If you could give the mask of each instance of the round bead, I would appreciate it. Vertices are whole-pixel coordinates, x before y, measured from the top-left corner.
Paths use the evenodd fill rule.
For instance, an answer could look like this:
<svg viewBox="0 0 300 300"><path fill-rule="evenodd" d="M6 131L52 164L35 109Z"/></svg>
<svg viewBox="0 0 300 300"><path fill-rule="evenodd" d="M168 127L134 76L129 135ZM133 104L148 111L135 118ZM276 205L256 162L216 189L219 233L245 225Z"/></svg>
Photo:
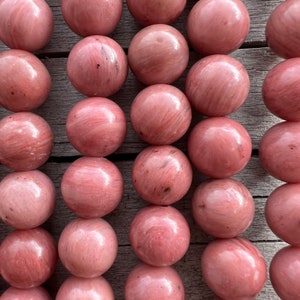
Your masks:
<svg viewBox="0 0 300 300"><path fill-rule="evenodd" d="M8 47L26 50L32 52L39 50L47 45L52 35L54 27L54 20L52 11L46 1L42 0L2 0L0 3L0 40L8 46Z"/></svg>
<svg viewBox="0 0 300 300"><path fill-rule="evenodd" d="M1 277L12 286L16 288L26 289L39 286L49 279L55 269L57 261L57 255L56 246L53 238L48 232L41 228L34 228L36 229L22 230L17 230L10 233L4 238L0 247L0 263Z"/></svg>
<svg viewBox="0 0 300 300"><path fill-rule="evenodd" d="M121 18L123 9L123 4L122 0L85 0L84 5L81 0L61 0L61 9L63 17L70 29L77 34L84 37L92 35L107 35L113 32L117 26Z"/></svg>
<svg viewBox="0 0 300 300"><path fill-rule="evenodd" d="M251 299L256 297L263 288L267 278L267 267L264 258L256 247L249 241L242 238L235 238L231 239L218 239L211 242L208 245L205 249L201 258L201 265L202 275L205 281L211 290L222 299Z"/></svg>
<svg viewBox="0 0 300 300"><path fill-rule="evenodd" d="M81 157L71 164L64 173L61 183L61 192L64 200L69 209L79 216L85 218L101 217L106 215L113 211L119 204L122 198L124 186L122 175L116 165L105 158Z"/></svg>
<svg viewBox="0 0 300 300"><path fill-rule="evenodd" d="M192 212L195 222L207 233L218 238L232 238L241 234L249 227L253 220L255 211L255 205L251 194L244 184L238 181L230 178L224 179L212 179L203 181L196 189L193 195L192 202Z"/></svg>
<svg viewBox="0 0 300 300"><path fill-rule="evenodd" d="M140 263L130 272L127 278L125 286L125 300L145 300L143 299L152 300L162 299L169 300L184 300L185 296L183 283L179 275L174 268L170 267L156 267L150 266L146 264Z"/></svg>
<svg viewBox="0 0 300 300"><path fill-rule="evenodd" d="M64 281L60 287L58 291L55 300L89 300L93 299L102 300L114 300L114 294L112 289L110 285L106 279L102 277L90 278L80 278L72 276Z"/></svg>
<svg viewBox="0 0 300 300"><path fill-rule="evenodd" d="M1 300L51 300L51 298L47 291L42 287L38 287L26 289L20 289L12 287L9 287L1 296Z"/></svg>
<svg viewBox="0 0 300 300"><path fill-rule="evenodd" d="M16 172L11 173L4 177L0 183L0 217L3 222L17 229L30 229L41 225L50 217L54 210L56 197L56 192L54 184L48 176L38 170L30 170L32 171Z"/></svg>
<svg viewBox="0 0 300 300"><path fill-rule="evenodd" d="M238 60L226 55L210 55L200 60L192 66L187 75L185 86L186 94L194 109L200 114L208 116L225 116L237 110L246 100L248 96L250 87L250 80L246 69Z"/></svg>
<svg viewBox="0 0 300 300"><path fill-rule="evenodd" d="M243 169L251 158L252 146L251 139L246 129L238 122L226 117L212 117L201 121L193 128L189 136L187 145L188 149L188 153L191 161L197 169L205 175L215 178L223 178L230 177L239 172Z"/></svg>
<svg viewBox="0 0 300 300"><path fill-rule="evenodd" d="M157 145L165 145L174 143L186 133L190 125L192 117L192 113L190 104L187 98L183 92L177 88L173 86L165 84L156 84L145 88L136 96L131 106L130 116L131 120L131 125L140 138L150 144Z"/></svg>
<svg viewBox="0 0 300 300"><path fill-rule="evenodd" d="M112 39L108 37L100 35L93 35L82 39L72 48L67 61L67 72L69 79L74 87L81 93L89 97L99 96L102 97L107 97L119 91L127 79L128 69L127 57L124 51L118 43Z"/></svg>
<svg viewBox="0 0 300 300"><path fill-rule="evenodd" d="M285 120L292 121L300 121L300 104L299 100L300 96L300 88L298 84L300 77L300 58L292 58L282 62L278 64L269 71L264 80L262 90L264 103L269 110L275 115Z"/></svg>
<svg viewBox="0 0 300 300"><path fill-rule="evenodd" d="M48 159L52 151L53 145L53 133L48 123L40 116L30 112L18 112L4 117L0 122L0 162L7 167L15 171L26 171L36 169L45 163Z"/></svg>
<svg viewBox="0 0 300 300"><path fill-rule="evenodd" d="M277 123L265 132L259 144L259 157L262 165L269 174L278 179L287 182L296 183L300 182L300 163L299 159L300 155L300 122L291 122L287 121L285 122Z"/></svg>
<svg viewBox="0 0 300 300"><path fill-rule="evenodd" d="M140 24L144 26L148 26L154 24L170 24L174 22L182 13L185 7L187 0L150 0L152 1L146 0L127 0L127 5L130 12L133 16Z"/></svg>
<svg viewBox="0 0 300 300"><path fill-rule="evenodd" d="M188 191L192 182L192 169L189 160L182 151L175 147L170 145L164 146L150 146L141 151L133 163L132 172L132 177L133 185L139 195L145 200L153 204L160 205L170 205L180 200Z"/></svg>
<svg viewBox="0 0 300 300"><path fill-rule="evenodd" d="M189 50L188 45L183 35L176 29L170 25L162 24L154 24L144 28L135 34L129 45L128 52L128 59L129 65L136 78L145 84L150 85L159 83L170 84L179 78L183 73L187 66L189 58Z"/></svg>
<svg viewBox="0 0 300 300"><path fill-rule="evenodd" d="M99 218L93 218L91 219L76 219L67 224L60 236L58 243L58 249L59 257L62 263L69 272L76 277L89 278L94 278L100 276L110 268L116 259L118 244L117 237L113 229L109 223L103 219Z"/></svg>
<svg viewBox="0 0 300 300"><path fill-rule="evenodd" d="M129 236L130 242L134 252L140 260L147 264L158 267L171 266L180 260L186 253L188 249L190 241L190 230L187 222L180 212L172 206L147 206L149 207L142 208L135 216L130 225Z"/></svg>
<svg viewBox="0 0 300 300"><path fill-rule="evenodd" d="M85 99L74 105L68 115L66 123L66 130L68 138L73 147L82 154L88 156L96 156L94 157L106 156L116 151L121 145L125 139L127 128L126 117L120 106L110 99L98 97L94 97Z"/></svg>
<svg viewBox="0 0 300 300"><path fill-rule="evenodd" d="M2 105L6 109L15 112L26 111L30 111L35 109L42 105L46 100L50 92L51 84L51 78L47 69L41 61L34 55L27 51L14 49L12 50L3 51L0 55L0 106Z"/></svg>
<svg viewBox="0 0 300 300"><path fill-rule="evenodd" d="M281 299L285 300L292 299L298 299L300 292L300 287L298 283L300 275L300 267L299 269L300 261L300 248L298 247L286 246L278 251L273 257L271 261L269 270L271 283L275 291Z"/></svg>
<svg viewBox="0 0 300 300"><path fill-rule="evenodd" d="M300 2L297 0L282 1L278 5L273 11L269 17L267 22L265 31L266 33L266 39L269 47L278 55L285 58L300 57L300 39L298 31L300 24Z"/></svg>
<svg viewBox="0 0 300 300"><path fill-rule="evenodd" d="M300 211L300 205L299 201L300 193L300 184L289 183L280 186L275 189L270 195L266 203L265 210L265 214L266 220L270 228L279 238L292 245L296 246L300 246L300 231L299 227Z"/></svg>
<svg viewBox="0 0 300 300"><path fill-rule="evenodd" d="M239 48L247 37L250 27L250 19L248 11L243 2L239 0L227 0L223 1L215 0L202 0L196 2L189 14L187 20L187 32L188 38L193 48L197 51L205 55L218 54L228 54Z"/></svg>

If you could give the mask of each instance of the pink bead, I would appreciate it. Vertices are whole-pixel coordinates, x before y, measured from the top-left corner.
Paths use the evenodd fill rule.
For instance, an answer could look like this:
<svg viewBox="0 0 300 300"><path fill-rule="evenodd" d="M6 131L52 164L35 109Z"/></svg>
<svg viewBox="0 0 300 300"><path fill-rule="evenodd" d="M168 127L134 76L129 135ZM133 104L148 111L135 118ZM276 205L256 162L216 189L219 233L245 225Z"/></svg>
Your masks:
<svg viewBox="0 0 300 300"><path fill-rule="evenodd" d="M84 37L92 35L107 35L113 32L117 26L121 18L123 9L123 4L122 0L85 0L83 3L82 0L61 0L61 9L64 19L72 31L79 35Z"/></svg>
<svg viewBox="0 0 300 300"><path fill-rule="evenodd" d="M292 245L296 246L300 246L300 230L299 226L300 212L300 205L299 201L300 193L300 184L289 183L280 186L275 189L270 195L266 203L265 210L265 214L266 220L270 228L279 238Z"/></svg>
<svg viewBox="0 0 300 300"><path fill-rule="evenodd" d="M54 27L53 13L46 1L42 0L2 0L0 3L0 40L8 46L8 47L21 49L33 52L42 48L47 45L51 38Z"/></svg>
<svg viewBox="0 0 300 300"><path fill-rule="evenodd" d="M183 136L187 131L190 125L192 116L191 107L187 98L183 92L177 88L173 86L165 84L156 84L145 88L136 96L131 106L130 116L131 120L131 125L139 137L150 144L159 145L163 145L172 144Z"/></svg>
<svg viewBox="0 0 300 300"><path fill-rule="evenodd" d="M41 225L50 217L54 210L56 198L56 192L54 184L48 176L37 170L31 170L33 171L17 172L11 173L4 177L0 183L0 217L3 222L17 229L30 229Z"/></svg>
<svg viewBox="0 0 300 300"><path fill-rule="evenodd" d="M243 169L251 158L252 146L251 139L246 129L238 122L226 117L211 117L199 122L192 130L189 136L187 145L188 149L188 153L191 161L198 170L209 177L218 178L223 178L230 177L239 172Z"/></svg>
<svg viewBox="0 0 300 300"><path fill-rule="evenodd" d="M0 106L2 105L6 109L14 112L23 111L30 111L35 109L42 105L46 100L50 92L51 84L51 78L47 69L41 61L35 56L29 52L22 50L14 50L3 51L0 55Z"/></svg>
<svg viewBox="0 0 300 300"><path fill-rule="evenodd" d="M218 54L228 54L239 48L247 37L250 27L250 18L247 8L241 0L227 0L223 1L215 0L201 0L196 3L190 12L187 19L187 32L188 38L193 48L197 51L205 55Z"/></svg>
<svg viewBox="0 0 300 300"><path fill-rule="evenodd" d="M174 268L170 267L155 267L140 263L130 272L127 278L125 286L125 300L155 300L159 299L170 300L184 300L185 296L184 287L181 279L179 275Z"/></svg>
<svg viewBox="0 0 300 300"><path fill-rule="evenodd" d="M20 289L12 287L9 287L1 296L1 300L51 300L50 296L45 289L41 287L37 287L28 289Z"/></svg>
<svg viewBox="0 0 300 300"><path fill-rule="evenodd" d="M145 263L156 267L171 266L180 260L186 253L188 249L190 240L190 232L188 224L184 217L178 210L171 206L148 206L140 210L133 219L130 226L129 237L132 248L137 257Z"/></svg>
<svg viewBox="0 0 300 300"><path fill-rule="evenodd" d="M264 286L267 278L267 269L265 261L258 249L249 241L242 238L234 238L232 239L218 239L211 242L208 245L205 249L201 258L201 265L202 275L205 281L211 290L222 299L255 299L256 295L258 295Z"/></svg>
<svg viewBox="0 0 300 300"><path fill-rule="evenodd" d="M152 1L146 0L127 0L127 5L130 12L137 21L144 26L155 24L170 24L174 22L182 13L185 7L187 0L150 0Z"/></svg>
<svg viewBox="0 0 300 300"><path fill-rule="evenodd" d="M204 181L196 188L192 200L192 212L195 222L207 233L218 238L232 238L241 234L249 227L253 220L255 209L254 201L250 192L242 183L233 179L228 178L224 179L212 179Z"/></svg>
<svg viewBox="0 0 300 300"><path fill-rule="evenodd" d="M128 61L131 69L137 79L147 85L150 85L160 83L170 84L179 78L187 67L189 56L189 52L188 45L183 35L175 28L169 25L163 24L155 24L144 28L137 33L135 35L131 41L128 50Z"/></svg>
<svg viewBox="0 0 300 300"><path fill-rule="evenodd" d="M15 171L26 171L36 169L45 163L48 159L52 151L53 145L53 133L48 123L40 116L30 112L18 112L4 117L0 122L0 162L7 167Z"/></svg>
<svg viewBox="0 0 300 300"><path fill-rule="evenodd" d="M300 248L298 247L286 246L278 251L273 257L271 261L269 270L271 282L274 289L278 295L282 300L293 300L299 298L300 292L300 287L299 283L300 271L299 264L300 266Z"/></svg>
<svg viewBox="0 0 300 300"><path fill-rule="evenodd" d="M138 155L133 164L132 171L132 177L133 185L138 194L145 200L153 204L160 205L170 205L180 200L188 191L192 182L192 170L191 165L188 159L182 151L175 147L170 145L164 146L151 146L146 148Z"/></svg>
<svg viewBox="0 0 300 300"><path fill-rule="evenodd" d="M278 4L269 17L266 26L266 37L268 45L276 54L282 57L286 58L299 57L300 53L299 49L300 47L300 39L298 29L300 25L300 2L297 0L290 0L288 1L284 1Z"/></svg>
<svg viewBox="0 0 300 300"><path fill-rule="evenodd" d="M128 66L126 54L119 44L112 39L108 37L100 35L87 36L81 40L72 48L67 61L67 72L69 79L74 87L81 93L89 97L97 96L106 97L118 92L126 81L128 72Z"/></svg>
<svg viewBox="0 0 300 300"><path fill-rule="evenodd" d="M266 106L272 113L281 118L285 120L292 121L300 121L300 104L299 100L300 96L300 88L298 84L300 77L300 58L291 58L280 63L270 70L265 78L262 91L263 93L263 99Z"/></svg>
<svg viewBox="0 0 300 300"><path fill-rule="evenodd" d="M271 175L280 180L293 183L297 183L300 182L300 163L299 159L300 155L300 122L287 122L276 123L275 125L265 132L260 142L259 149L259 155L261 163L265 170Z"/></svg>
<svg viewBox="0 0 300 300"><path fill-rule="evenodd" d="M93 299L98 300L114 300L114 294L112 289L110 285L106 279L102 277L90 278L89 279L85 278L79 278L72 276L64 281L60 287L58 291L55 300L89 300Z"/></svg>
<svg viewBox="0 0 300 300"><path fill-rule="evenodd" d="M48 232L41 228L34 228L36 229L22 230L17 230L10 233L4 238L0 247L1 275L11 286L18 288L25 289L39 286L49 279L55 269L57 261L57 252L54 240Z"/></svg>
<svg viewBox="0 0 300 300"><path fill-rule="evenodd" d="M121 145L125 139L127 128L126 118L124 113L120 107L114 102L106 98L95 97L85 99L77 103L70 111L66 123L66 129L69 140L73 147L83 155L100 157L101 156L106 156L116 151Z"/></svg>
<svg viewBox="0 0 300 300"><path fill-rule="evenodd" d="M246 69L239 61L227 55L210 55L200 60L192 66L187 75L185 86L186 95L194 108L197 112L207 116L225 116L237 110L246 100L248 96L250 87L250 80Z"/></svg>
<svg viewBox="0 0 300 300"><path fill-rule="evenodd" d="M116 165L104 158L83 157L78 159L68 167L63 176L61 183L61 192L64 200L69 209L79 216L85 218L101 217L106 215L113 211L119 204L122 198L124 186L122 175Z"/></svg>
<svg viewBox="0 0 300 300"><path fill-rule="evenodd" d="M118 247L118 243L116 235L113 229L109 223L103 219L99 218L95 218L91 219L76 219L67 224L60 236L58 244L58 251L61 262L70 273L75 276L85 278L94 278L100 276L110 268L114 262L116 258Z"/></svg>

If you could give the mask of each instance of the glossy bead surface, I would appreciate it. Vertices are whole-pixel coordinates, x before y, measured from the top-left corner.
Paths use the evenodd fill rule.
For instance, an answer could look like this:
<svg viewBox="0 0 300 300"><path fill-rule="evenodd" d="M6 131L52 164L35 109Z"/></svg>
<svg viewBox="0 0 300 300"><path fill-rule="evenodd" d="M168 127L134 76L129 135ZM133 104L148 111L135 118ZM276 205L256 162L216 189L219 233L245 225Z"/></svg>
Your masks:
<svg viewBox="0 0 300 300"><path fill-rule="evenodd" d="M187 66L189 58L189 52L188 45L183 35L176 29L170 25L162 24L155 24L146 27L136 33L129 44L128 53L128 59L129 65L136 78L145 84L150 85L160 83L170 84L179 78L183 73Z"/></svg>
<svg viewBox="0 0 300 300"><path fill-rule="evenodd" d="M201 59L192 66L187 75L185 86L185 92L194 109L199 113L206 116L225 116L237 110L246 100L248 96L250 87L250 80L246 69L238 60L226 55L211 55Z"/></svg>
<svg viewBox="0 0 300 300"><path fill-rule="evenodd" d="M51 300L51 298L47 291L42 287L38 287L27 289L20 289L16 288L10 287L1 295L1 300Z"/></svg>
<svg viewBox="0 0 300 300"><path fill-rule="evenodd" d="M299 226L300 214L300 205L299 201L300 193L300 184L295 184L289 183L280 186L275 189L269 196L265 206L265 217L268 224L270 228L279 238L288 243L295 246L300 246L300 230Z"/></svg>
<svg viewBox="0 0 300 300"><path fill-rule="evenodd" d="M90 278L80 278L72 276L64 281L60 287L58 291L56 296L56 300L89 300L93 299L98 300L114 300L114 294L112 289L110 285L106 279L102 277Z"/></svg>
<svg viewBox="0 0 300 300"><path fill-rule="evenodd" d="M197 51L205 55L218 54L228 54L239 48L247 37L250 27L250 19L248 11L243 2L239 0L227 0L223 1L215 0L200 0L194 5L189 14L187 20L187 35L192 47Z"/></svg>
<svg viewBox="0 0 300 300"><path fill-rule="evenodd" d="M0 162L7 167L15 171L26 171L36 169L45 163L48 159L52 151L53 145L53 133L48 123L40 116L30 112L18 112L4 117L0 122Z"/></svg>
<svg viewBox="0 0 300 300"><path fill-rule="evenodd" d="M57 261L57 252L54 240L48 232L41 228L34 228L36 229L22 230L17 230L10 233L3 240L0 247L0 258L1 262L0 269L2 278L12 286L18 288L25 289L39 286L49 279L55 269Z"/></svg>
<svg viewBox="0 0 300 300"><path fill-rule="evenodd" d="M128 70L128 66L126 54L119 44L112 39L108 37L100 35L93 35L82 39L72 48L67 61L67 72L69 79L74 87L81 93L89 97L99 96L102 97L106 97L114 94L120 90L127 78Z"/></svg>
<svg viewBox="0 0 300 300"><path fill-rule="evenodd" d="M51 38L54 27L53 13L46 1L42 0L2 0L0 3L0 40L10 48L17 48L33 52L42 48L47 45Z"/></svg>
<svg viewBox="0 0 300 300"><path fill-rule="evenodd" d="M144 26L148 26L154 24L170 24L174 22L182 13L184 9L186 4L186 0L150 0L152 1L146 0L127 0L127 5L130 12L137 21Z"/></svg>
<svg viewBox="0 0 300 300"><path fill-rule="evenodd" d="M175 147L170 145L164 146L150 146L141 151L133 163L132 172L132 177L133 185L138 194L145 200L153 204L160 205L169 205L178 201L188 192L192 182L192 169L189 160L182 151Z"/></svg>
<svg viewBox="0 0 300 300"><path fill-rule="evenodd" d="M94 218L90 219L75 219L68 223L61 234L58 243L58 251L61 262L70 273L75 276L85 278L94 278L100 276L110 268L114 262L117 254L118 243L116 235L110 224L106 221L100 218Z"/></svg>
<svg viewBox="0 0 300 300"><path fill-rule="evenodd" d="M149 207L142 208L134 217L130 225L129 237L132 248L137 257L145 263L156 267L171 266L180 260L186 253L188 249L190 240L190 230L187 222L181 213L176 209L171 206L147 206Z"/></svg>
<svg viewBox="0 0 300 300"><path fill-rule="evenodd" d="M255 211L255 205L251 194L244 184L238 181L230 178L224 179L212 179L201 182L194 192L192 199L192 212L195 222L207 233L218 238L232 238L239 235L245 231L250 225L252 223Z"/></svg>
<svg viewBox="0 0 300 300"><path fill-rule="evenodd" d="M199 122L192 130L189 136L187 145L188 149L188 153L191 161L197 169L205 175L215 178L223 178L230 177L239 172L243 169L251 158L252 146L251 139L246 129L238 122L226 117L211 117Z"/></svg>
<svg viewBox="0 0 300 300"><path fill-rule="evenodd" d="M23 50L12 49L12 50L3 51L0 55L0 106L2 106L6 109L14 112L23 111L30 111L35 109L42 105L46 100L50 92L51 84L51 77L46 67L35 55Z"/></svg>
<svg viewBox="0 0 300 300"><path fill-rule="evenodd" d="M286 122L277 123L265 132L259 144L259 157L262 165L269 174L278 179L287 182L296 183L300 182L300 163L299 159L300 153L300 122L290 122L286 121Z"/></svg>
<svg viewBox="0 0 300 300"><path fill-rule="evenodd" d="M274 289L278 295L282 300L295 300L299 298L300 292L300 287L298 283L300 275L300 248L298 247L286 246L279 250L273 257L271 261L269 270L271 283Z"/></svg>
<svg viewBox="0 0 300 300"><path fill-rule="evenodd" d="M177 88L173 86L165 84L156 84L145 88L137 95L132 103L130 113L131 123L133 128L140 138L150 144L157 145L163 145L172 144L183 136L187 131L191 123L192 113L190 104L187 98L183 92Z"/></svg>
<svg viewBox="0 0 300 300"><path fill-rule="evenodd" d="M208 245L205 249L201 258L201 267L203 278L211 290L222 299L255 299L255 298L263 288L267 278L267 267L264 258L256 247L248 240L241 238L234 238L232 239L218 239L211 242Z"/></svg>
<svg viewBox="0 0 300 300"><path fill-rule="evenodd" d="M61 192L64 200L69 209L79 216L85 218L101 217L110 213L118 206L122 198L124 186L122 175L116 165L107 159L103 158L81 157L75 161L68 167L63 176L61 183Z"/></svg>
<svg viewBox="0 0 300 300"><path fill-rule="evenodd" d="M273 114L285 120L292 121L300 121L300 88L298 84L300 79L300 58L292 58L282 62L278 64L269 71L264 80L263 85L262 91L263 95L263 99L266 106Z"/></svg>
<svg viewBox="0 0 300 300"><path fill-rule="evenodd" d="M122 0L85 0L84 4L82 4L82 0L61 0L61 9L64 19L72 31L79 35L84 37L92 35L107 35L113 32L117 26L121 18L123 9L123 4Z"/></svg>
<svg viewBox="0 0 300 300"><path fill-rule="evenodd" d="M125 300L145 300L143 299L152 300L162 299L165 300L185 300L185 295L183 283L179 275L174 268L170 267L155 267L142 263L140 263L130 272L127 278L125 286Z"/></svg>
<svg viewBox="0 0 300 300"><path fill-rule="evenodd" d="M5 176L0 182L0 217L3 222L17 229L30 229L41 225L50 217L54 210L56 197L56 192L54 184L47 175L38 170L31 170L33 171L13 172Z"/></svg>
<svg viewBox="0 0 300 300"><path fill-rule="evenodd" d="M278 55L285 58L300 57L300 50L299 52L300 45L300 39L298 29L300 25L300 2L297 0L290 0L281 2L275 8L269 17L267 22L265 31L266 33L266 39L269 47Z"/></svg>
<svg viewBox="0 0 300 300"><path fill-rule="evenodd" d="M85 99L74 105L68 115L66 123L66 130L68 138L73 147L82 154L88 156L96 156L94 157L106 156L116 151L122 144L126 136L127 126L125 115L121 108L113 101L106 98L96 97Z"/></svg>

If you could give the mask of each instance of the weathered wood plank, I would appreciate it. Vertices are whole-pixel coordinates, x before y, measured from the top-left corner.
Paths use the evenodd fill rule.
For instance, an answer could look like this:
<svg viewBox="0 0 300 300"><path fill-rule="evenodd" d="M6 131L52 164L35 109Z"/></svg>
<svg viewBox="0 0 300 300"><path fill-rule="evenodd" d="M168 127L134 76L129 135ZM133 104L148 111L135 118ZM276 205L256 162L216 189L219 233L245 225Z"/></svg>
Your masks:
<svg viewBox="0 0 300 300"><path fill-rule="evenodd" d="M264 172L260 165L257 156L252 158L247 167L239 174L234 177L244 183L248 188L255 200L256 208L255 219L249 229L242 235L253 241L270 241L279 239L269 230L264 217L264 205L267 197L281 182L273 178ZM125 185L123 197L121 202L117 209L105 217L112 225L115 229L118 235L120 245L129 245L128 232L131 220L138 211L147 204L138 196L133 187L131 179L131 172L133 161L129 161L117 161L115 162L122 173ZM48 163L39 168L52 179L56 187L57 193L57 201L54 213L44 226L57 239L66 224L75 217L64 204L60 191L60 183L63 175L70 163ZM195 187L206 178L195 170L194 175L193 183L189 191L185 197L173 205L179 209L188 221L192 234L191 243L205 243L212 239L200 230L193 220L190 209L190 203ZM7 175L9 171L0 165L0 179ZM7 232L7 226L2 226L0 230L3 237Z"/></svg>
<svg viewBox="0 0 300 300"><path fill-rule="evenodd" d="M254 45L260 45L265 44L265 34L264 29L268 18L273 9L282 1L278 0L268 1L270 0L245 0L243 1L248 8L251 22L250 32L245 42L245 46ZM50 43L43 49L39 53L53 53L66 52L70 51L74 44L80 40L80 37L73 33L67 26L62 16L60 6L60 0L46 0L51 7L54 15L55 23L55 28ZM117 28L111 35L122 47L127 48L131 39L136 32L141 29L141 25L137 24L131 15L128 11L125 0L124 1L124 9L122 18ZM186 36L185 29L185 24L187 16L190 10L197 1L193 0L192 1L188 1L185 9L183 13L177 21L172 25L178 29ZM6 48L4 45L0 43L0 51Z"/></svg>
<svg viewBox="0 0 300 300"><path fill-rule="evenodd" d="M241 108L230 116L244 125L248 131L253 141L253 148L257 150L260 139L265 131L280 120L267 111L262 99L261 92L262 83L267 71L281 60L267 48L255 48L253 49L241 49L234 52L232 56L241 61L245 66L248 71L251 82L251 89L247 100ZM78 153L70 144L67 138L65 130L65 124L67 116L74 104L85 97L75 90L68 79L66 72L66 58L52 58L43 60L51 75L52 79L52 89L49 97L43 106L35 111L48 121L52 128L55 136L55 145L52 156L61 157L78 155ZM125 112L128 123L128 132L125 141L116 153L122 154L127 153L137 153L147 145L142 142L131 128L129 115L131 103L135 96L144 86L129 72L128 78L125 84L121 90L110 98L116 101ZM189 66L184 75L173 84L184 90L185 75L191 65L201 57L191 54ZM187 135L174 145L184 149ZM201 119L200 115L195 113L191 128L195 123ZM0 118L9 113L0 107Z"/></svg>
<svg viewBox="0 0 300 300"><path fill-rule="evenodd" d="M200 265L200 261L205 245L193 244L190 247L184 258L174 266L181 277L185 288L185 299L190 300L211 300L215 299L214 294L207 286L201 275ZM123 247L119 247L116 260L112 267L103 275L110 283L114 291L116 300L124 300L124 288L127 276L132 269L139 263L130 246L125 246ZM59 262L55 272L53 275L44 285L51 295L54 297L62 282L70 275ZM254 244L261 252L263 254L268 267L269 266L271 259L278 250L285 246L285 244L280 242L274 244L272 243L263 242ZM261 300L275 300L280 299L276 294L271 284L269 278L263 289L256 299ZM8 286L1 278L0 281L0 292L2 293Z"/></svg>

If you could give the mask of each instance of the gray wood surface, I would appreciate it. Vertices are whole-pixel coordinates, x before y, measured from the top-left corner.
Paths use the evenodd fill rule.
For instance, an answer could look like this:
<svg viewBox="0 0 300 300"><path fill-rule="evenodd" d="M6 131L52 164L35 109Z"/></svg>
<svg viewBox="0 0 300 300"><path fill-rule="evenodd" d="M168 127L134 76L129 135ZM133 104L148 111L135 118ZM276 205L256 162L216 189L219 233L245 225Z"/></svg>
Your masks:
<svg viewBox="0 0 300 300"><path fill-rule="evenodd" d="M250 240L260 249L268 264L276 251L285 245L269 230L264 217L264 204L271 191L282 183L269 175L262 169L257 154L258 144L265 131L280 120L267 111L262 101L261 88L263 80L268 71L281 60L267 46L265 41L264 30L267 19L272 10L282 1L276 0L244 0L251 16L251 30L243 46L231 55L243 63L248 71L251 82L251 89L248 99L240 109L230 116L245 126L251 136L253 144L253 156L245 169L235 176L248 187L254 198L256 206L256 212L254 221L250 227L243 235ZM64 205L60 192L60 182L63 174L68 165L80 155L69 143L65 131L65 121L68 113L74 104L85 97L74 89L68 80L66 73L66 64L68 52L80 38L67 27L61 15L59 0L48 0L55 17L55 30L49 45L37 53L48 69L52 78L52 87L50 95L45 104L35 112L46 118L51 126L55 137L55 144L52 155L48 162L40 168L44 172L54 181L57 191L57 204L54 214L43 226L52 233L57 241L61 232L66 224L75 217ZM133 253L128 240L128 229L133 216L146 204L134 191L131 181L131 168L135 155L148 146L139 139L130 127L129 112L131 103L135 96L143 87L129 72L128 80L121 90L110 98L117 102L125 112L128 123L128 131L125 141L115 155L110 156L122 172L125 183L125 189L123 198L117 209L109 215L105 217L114 228L118 236L119 248L117 260L109 271L104 275L112 285L117 300L123 299L123 288L128 273L138 261ZM213 294L202 280L200 270L200 259L202 251L211 238L201 231L193 221L190 210L190 200L194 189L205 177L195 170L192 187L187 195L174 206L182 212L188 221L191 229L191 244L188 252L184 258L175 265L185 284L186 300L213 299ZM127 10L125 0L122 20L112 36L126 50L133 35L141 28L133 19ZM59 262L54 274L45 285L54 297L57 290L64 279L69 275ZM197 1L189 1L183 14L174 24L185 36L185 20L190 9ZM278 299L269 281L257 299ZM0 222L0 235L1 241L12 229ZM183 90L186 73L173 84ZM185 152L186 136L174 144ZM189 67L201 57L191 51ZM0 165L0 180L10 171ZM7 284L0 278L0 292L7 288ZM202 117L195 113L191 128ZM0 108L0 118L8 114L5 110ZM0 51L7 49L0 41Z"/></svg>

